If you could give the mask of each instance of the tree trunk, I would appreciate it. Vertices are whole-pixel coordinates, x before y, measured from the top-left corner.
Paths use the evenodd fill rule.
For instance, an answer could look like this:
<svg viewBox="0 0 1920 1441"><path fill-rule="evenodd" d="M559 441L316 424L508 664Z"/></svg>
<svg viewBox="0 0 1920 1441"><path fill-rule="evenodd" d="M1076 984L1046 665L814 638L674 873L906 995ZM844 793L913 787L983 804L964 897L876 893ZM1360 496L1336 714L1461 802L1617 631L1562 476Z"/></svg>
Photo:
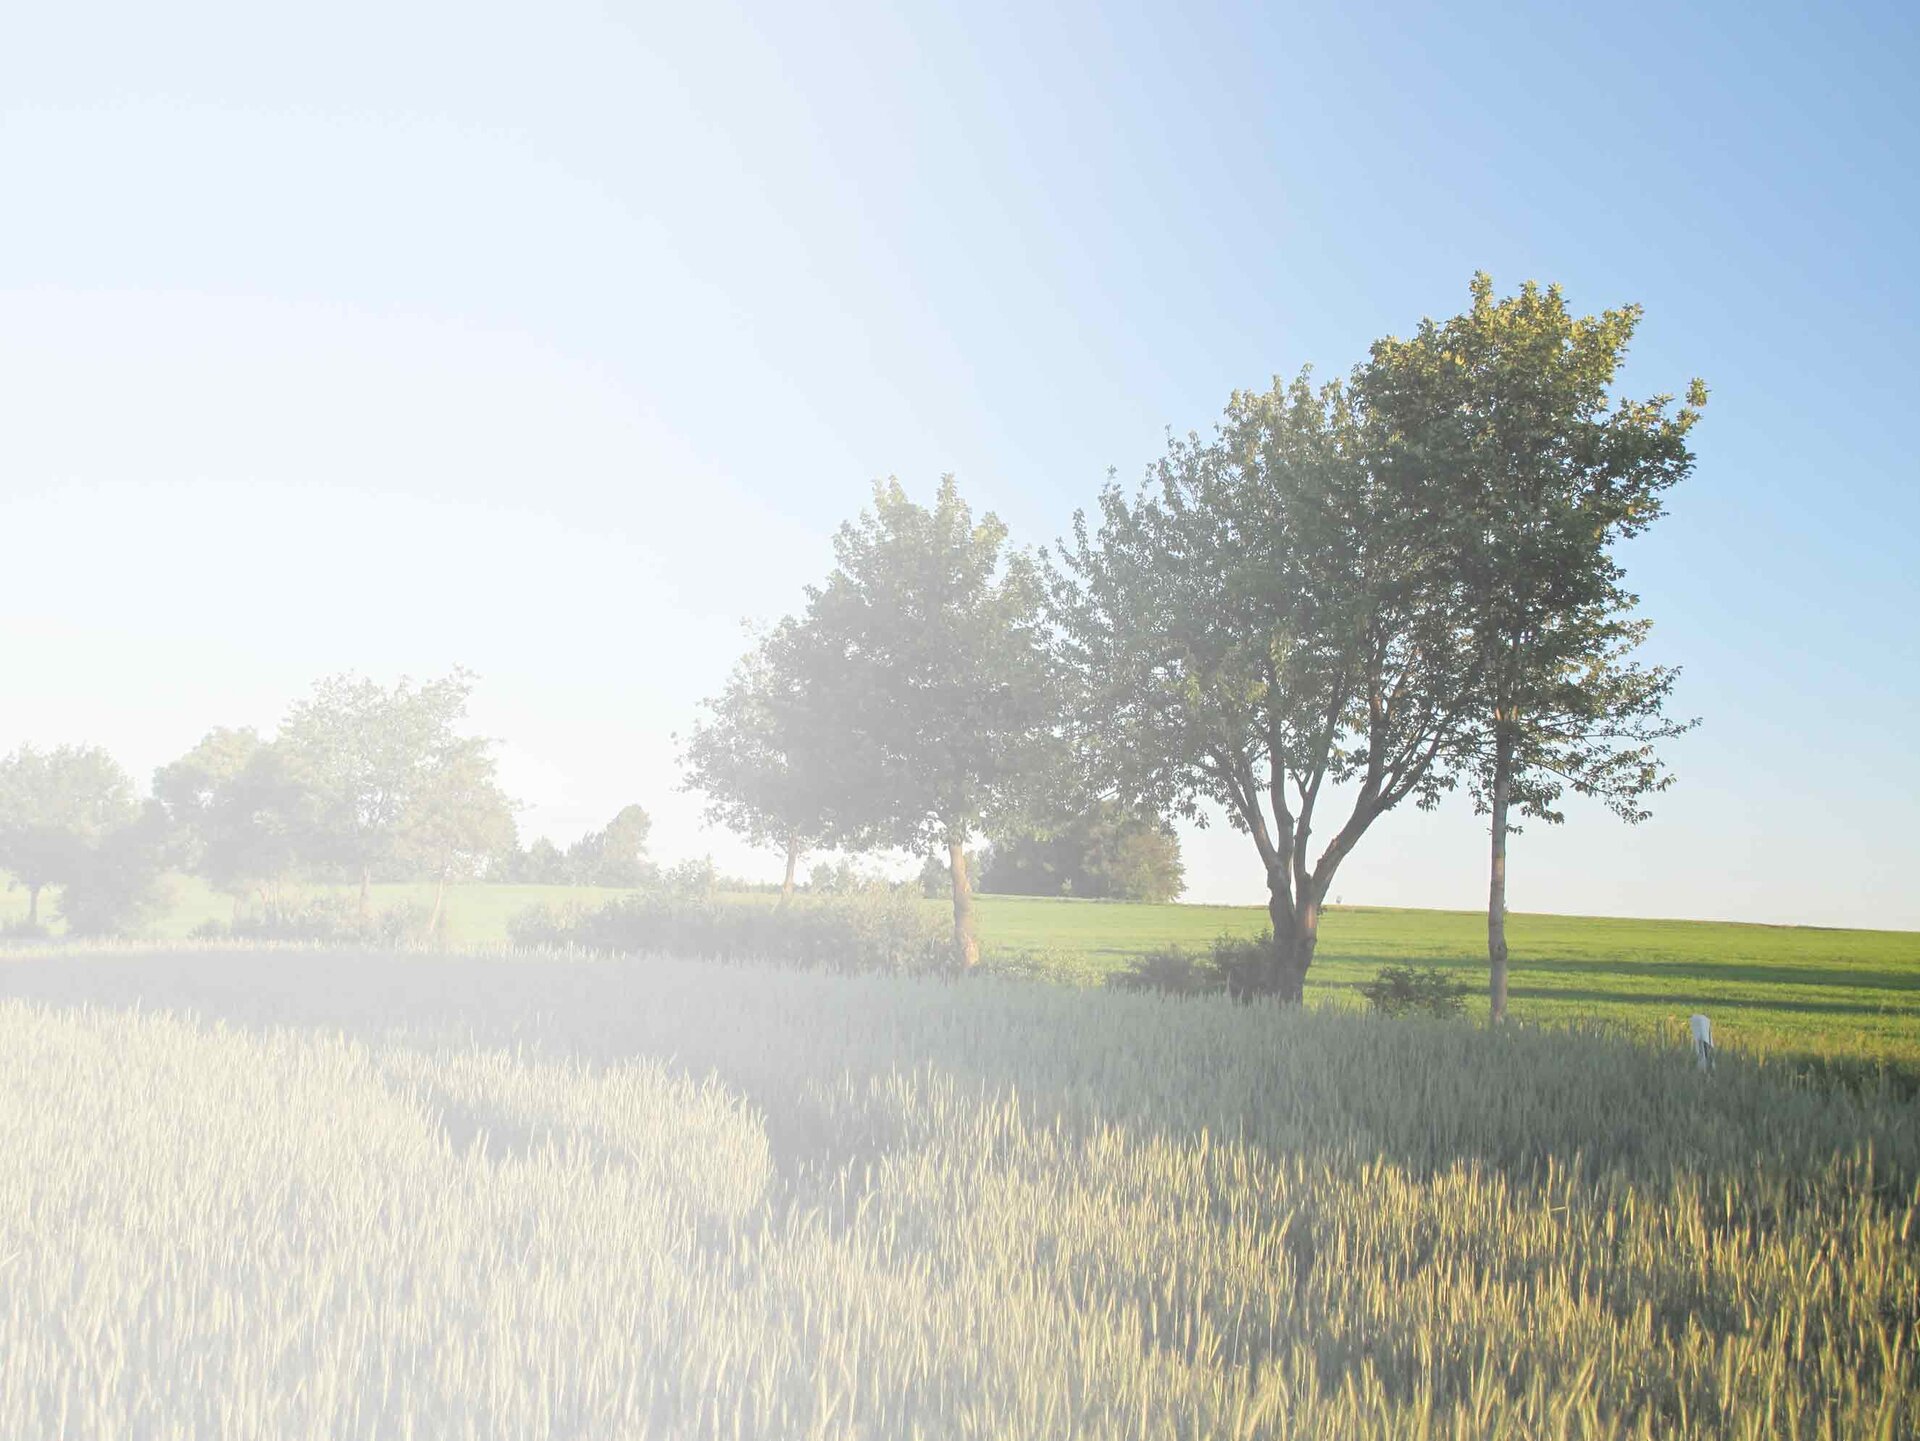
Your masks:
<svg viewBox="0 0 1920 1441"><path fill-rule="evenodd" d="M1497 732L1495 765L1491 801L1491 844L1488 916L1488 947L1490 963L1490 1020L1497 1024L1507 1019L1508 951L1505 932L1507 831L1514 744L1512 733L1503 726Z"/></svg>
<svg viewBox="0 0 1920 1441"><path fill-rule="evenodd" d="M370 867L363 865L360 884L358 910L359 918L364 921L370 916Z"/></svg>
<svg viewBox="0 0 1920 1441"><path fill-rule="evenodd" d="M438 932L442 917L446 878L443 874L436 878L436 889L432 909L426 930L429 937L435 936Z"/></svg>
<svg viewBox="0 0 1920 1441"><path fill-rule="evenodd" d="M1304 997L1304 979L1316 948L1319 907L1309 894L1296 905L1287 892L1285 876L1270 876L1269 914L1274 944L1272 966L1263 988L1285 1004L1300 1004Z"/></svg>
<svg viewBox="0 0 1920 1441"><path fill-rule="evenodd" d="M963 841L949 840L949 855L953 908L953 930L956 961L961 971L971 971L978 965L979 953L974 917L973 897Z"/></svg>
<svg viewBox="0 0 1920 1441"><path fill-rule="evenodd" d="M30 926L38 926L39 922L38 904L42 885L38 883L28 885L30 902L27 921Z"/></svg>
<svg viewBox="0 0 1920 1441"><path fill-rule="evenodd" d="M786 845L786 856L785 871L781 891L781 901L783 905L791 901L795 888L797 868L800 852L800 847L797 838L789 838Z"/></svg>

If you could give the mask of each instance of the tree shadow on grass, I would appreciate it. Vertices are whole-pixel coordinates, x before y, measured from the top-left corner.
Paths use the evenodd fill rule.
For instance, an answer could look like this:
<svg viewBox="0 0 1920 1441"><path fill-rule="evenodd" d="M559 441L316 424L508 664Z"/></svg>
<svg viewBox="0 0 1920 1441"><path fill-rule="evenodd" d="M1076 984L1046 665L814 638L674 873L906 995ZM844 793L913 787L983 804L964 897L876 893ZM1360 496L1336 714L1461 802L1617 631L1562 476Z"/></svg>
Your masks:
<svg viewBox="0 0 1920 1441"><path fill-rule="evenodd" d="M1863 1001L1816 1000L1793 997L1765 998L1717 993L1706 987L1692 994L1652 995L1595 989L1566 989L1509 985L1509 998L1676 1012L1712 1005L1735 1011L1747 1010L1841 1016L1867 1016L1920 1021L1920 1007L1909 1005L1894 1007Z"/></svg>
<svg viewBox="0 0 1920 1441"><path fill-rule="evenodd" d="M1687 981L1795 986L1825 989L1844 988L1904 995L1920 992L1920 954L1915 955L1909 969L1896 969L1896 962L1882 969L1865 970L1854 967L1725 962L1693 958L1670 960L1613 959L1595 956L1569 958L1513 957L1512 974L1517 978L1530 973L1633 977L1669 983ZM1325 964L1367 967L1409 964L1486 975L1485 956L1433 955L1410 954L1387 956L1326 956Z"/></svg>

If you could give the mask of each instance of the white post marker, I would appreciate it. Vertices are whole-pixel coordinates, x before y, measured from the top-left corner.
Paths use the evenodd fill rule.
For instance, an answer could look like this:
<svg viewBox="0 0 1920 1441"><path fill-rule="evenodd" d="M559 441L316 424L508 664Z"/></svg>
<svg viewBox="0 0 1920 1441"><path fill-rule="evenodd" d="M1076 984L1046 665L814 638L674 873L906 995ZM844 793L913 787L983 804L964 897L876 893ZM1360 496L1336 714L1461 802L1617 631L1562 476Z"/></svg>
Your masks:
<svg viewBox="0 0 1920 1441"><path fill-rule="evenodd" d="M1689 1020L1698 1067L1702 1072L1713 1070L1715 1048L1712 1039L1711 1024L1707 1015L1695 1013Z"/></svg>

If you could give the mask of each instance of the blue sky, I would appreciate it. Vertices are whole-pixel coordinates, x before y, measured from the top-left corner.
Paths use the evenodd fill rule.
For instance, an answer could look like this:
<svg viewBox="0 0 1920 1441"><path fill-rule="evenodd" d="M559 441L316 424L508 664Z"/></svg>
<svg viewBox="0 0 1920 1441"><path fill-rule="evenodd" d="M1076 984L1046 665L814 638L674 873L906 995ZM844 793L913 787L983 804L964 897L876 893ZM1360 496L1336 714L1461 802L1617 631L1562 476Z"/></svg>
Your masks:
<svg viewBox="0 0 1920 1441"><path fill-rule="evenodd" d="M1627 560L1663 659L1686 667L1677 705L1706 723L1670 751L1681 781L1639 829L1587 811L1515 842L1514 908L1920 927L1916 531L1914 254L1920 17L1910 6L1292 7L777 6L69 4L10 14L0 35L0 647L0 745L91 739L143 774L217 723L270 725L317 674L480 671L476 723L498 737L526 830L566 838L636 798L656 813L657 850L769 871L676 794L672 740L740 650L740 621L778 617L828 565L828 534L889 473L924 495L945 470L1030 543L1058 535L1108 472L1138 476L1171 428L1206 428L1233 388L1357 361L1371 339L1461 307L1470 273L1560 282L1582 310L1638 299L1648 310L1625 380L1638 393L1712 385L1697 473ZM1383 820L1334 886L1349 902L1474 906L1484 893L1484 826L1461 805ZM1262 887L1246 841L1221 827L1188 840L1192 898L1255 900Z"/></svg>

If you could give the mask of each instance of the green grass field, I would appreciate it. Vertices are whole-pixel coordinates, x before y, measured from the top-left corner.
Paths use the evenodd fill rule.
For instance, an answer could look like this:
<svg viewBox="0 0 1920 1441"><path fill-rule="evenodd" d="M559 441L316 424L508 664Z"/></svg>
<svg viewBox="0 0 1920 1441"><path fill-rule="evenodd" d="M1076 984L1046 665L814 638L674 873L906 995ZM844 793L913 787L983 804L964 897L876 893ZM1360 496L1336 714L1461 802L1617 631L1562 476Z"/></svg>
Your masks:
<svg viewBox="0 0 1920 1441"><path fill-rule="evenodd" d="M1510 919L1512 1012L1521 1019L1552 1023L1600 1022L1679 1042L1688 1015L1701 1010L1712 1016L1721 1045L1753 1053L1920 1070L1920 933L1515 914ZM1265 925L1264 911L1251 907L1158 905L986 896L978 901L986 961L993 969L1071 984L1097 985L1147 951L1173 944L1201 950L1219 933L1254 934ZM1484 917L1478 913L1345 907L1329 910L1309 984L1310 1001L1359 1006L1356 987L1388 963L1448 968L1476 989L1470 1005L1484 1015ZM568 887L470 885L448 892L447 944L470 947L504 943L509 918L532 905L600 902L618 892ZM205 920L229 917L232 902L189 876L172 879L172 905L153 931L157 939L183 939ZM377 904L431 901L430 888L422 885L377 886ZM24 893L0 893L0 921L24 915ZM770 896L745 896L738 904L772 904Z"/></svg>
<svg viewBox="0 0 1920 1441"><path fill-rule="evenodd" d="M1554 1023L1600 1021L1679 1040L1691 1012L1709 1013L1721 1044L1748 1051L1920 1066L1920 933L1515 914L1509 917L1511 1011L1517 1018ZM1036 971L1095 983L1147 949L1170 944L1201 948L1217 933L1256 934L1266 921L1256 908L1133 905L988 896L981 902L981 924L990 956L1031 956ZM1348 907L1328 911L1308 987L1309 999L1359 1005L1356 987L1388 964L1437 965L1476 988L1469 1009L1485 1014L1485 919L1482 913Z"/></svg>

